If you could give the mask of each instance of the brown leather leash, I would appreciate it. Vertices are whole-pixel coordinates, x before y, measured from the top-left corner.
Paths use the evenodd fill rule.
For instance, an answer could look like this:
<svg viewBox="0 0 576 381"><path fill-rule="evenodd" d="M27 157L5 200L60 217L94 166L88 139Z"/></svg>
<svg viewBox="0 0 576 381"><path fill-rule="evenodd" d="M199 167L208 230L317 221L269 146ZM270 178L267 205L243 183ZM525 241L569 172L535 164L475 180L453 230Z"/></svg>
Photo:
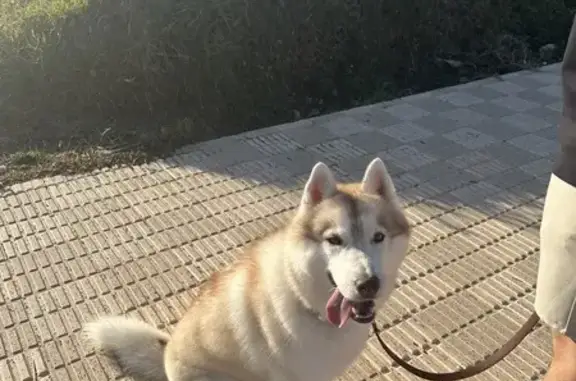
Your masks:
<svg viewBox="0 0 576 381"><path fill-rule="evenodd" d="M474 376L488 369L499 362L521 343L526 336L530 333L540 320L537 314L533 313L522 326L513 336L510 340L505 343L501 348L494 352L483 360L461 370L447 373L435 373L422 370L411 365L402 359L397 355L385 344L380 335L380 331L374 321L372 324L373 330L376 337L381 346L390 357L403 368L409 372L423 379L435 381L453 381L460 380Z"/></svg>

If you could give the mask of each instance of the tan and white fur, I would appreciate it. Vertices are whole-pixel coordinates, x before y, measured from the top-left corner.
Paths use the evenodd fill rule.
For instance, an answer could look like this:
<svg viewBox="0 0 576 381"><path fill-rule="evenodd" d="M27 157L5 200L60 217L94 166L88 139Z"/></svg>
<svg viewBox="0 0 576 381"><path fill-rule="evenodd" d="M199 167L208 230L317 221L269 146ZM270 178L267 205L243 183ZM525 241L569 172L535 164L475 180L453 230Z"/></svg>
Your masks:
<svg viewBox="0 0 576 381"><path fill-rule="evenodd" d="M240 260L228 269L213 275L179 322L170 336L142 322L121 317L103 317L84 326L85 337L98 351L112 358L127 375L141 381L327 381L338 377L351 365L364 348L373 318L370 303L377 309L387 300L394 288L397 272L407 252L409 237L409 225L397 197L393 183L382 160L375 158L367 168L360 184L338 184L329 168L324 163L317 163L312 170L304 189L300 204L292 219L282 228L248 247ZM332 298L339 304L346 299L348 307L338 304L345 312L332 308L329 319L327 301ZM360 288L369 279L378 279L370 287Z"/></svg>

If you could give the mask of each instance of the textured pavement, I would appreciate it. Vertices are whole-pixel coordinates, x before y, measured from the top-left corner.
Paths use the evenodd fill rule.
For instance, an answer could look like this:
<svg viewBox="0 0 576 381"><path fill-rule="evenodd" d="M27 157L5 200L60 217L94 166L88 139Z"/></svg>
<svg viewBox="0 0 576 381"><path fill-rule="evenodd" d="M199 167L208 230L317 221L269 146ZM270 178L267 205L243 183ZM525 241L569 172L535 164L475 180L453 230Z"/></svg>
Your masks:
<svg viewBox="0 0 576 381"><path fill-rule="evenodd" d="M379 323L393 348L417 365L435 371L449 371L481 359L507 340L531 313L537 267L539 222L546 184L557 147L556 126L560 113L559 65L555 65L432 92L186 147L170 158L139 167L108 169L81 176L44 178L16 185L4 191L0 200L0 381L31 381L34 368L42 380L65 381L112 380L122 376L79 342L80 325L98 313L129 314L168 329L178 320L198 286L209 274L232 262L242 246L278 225L292 213L311 167L319 159L332 166L341 180L358 180L371 159L378 154L389 167L414 228L411 252L402 268L398 288L388 306L380 314ZM540 326L504 361L474 380L540 380L549 360L549 337L545 328ZM372 337L364 354L342 380L413 380L417 378L393 365Z"/></svg>

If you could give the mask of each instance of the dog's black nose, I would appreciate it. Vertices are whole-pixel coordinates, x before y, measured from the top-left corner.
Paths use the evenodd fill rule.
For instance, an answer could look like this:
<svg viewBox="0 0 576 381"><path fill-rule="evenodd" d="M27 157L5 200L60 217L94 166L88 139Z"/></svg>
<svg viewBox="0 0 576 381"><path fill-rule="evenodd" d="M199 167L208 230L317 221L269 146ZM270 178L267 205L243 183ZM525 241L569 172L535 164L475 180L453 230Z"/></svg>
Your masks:
<svg viewBox="0 0 576 381"><path fill-rule="evenodd" d="M375 298L379 290L380 286L380 279L376 276L372 276L357 286L357 290L361 297L367 299L371 299Z"/></svg>

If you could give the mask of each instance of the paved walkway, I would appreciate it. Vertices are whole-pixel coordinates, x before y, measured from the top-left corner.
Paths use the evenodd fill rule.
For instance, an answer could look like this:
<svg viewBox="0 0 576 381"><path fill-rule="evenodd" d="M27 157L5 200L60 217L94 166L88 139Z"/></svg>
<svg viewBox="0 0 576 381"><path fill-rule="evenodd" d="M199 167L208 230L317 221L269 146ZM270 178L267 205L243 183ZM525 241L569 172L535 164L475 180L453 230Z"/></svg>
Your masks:
<svg viewBox="0 0 576 381"><path fill-rule="evenodd" d="M0 380L31 381L33 366L43 380L108 381L121 376L78 342L81 323L100 313L130 314L168 329L178 319L197 287L210 273L233 261L241 246L277 226L293 211L310 168L319 159L334 167L340 179L358 179L369 160L378 155L384 159L393 174L414 227L413 248L402 269L397 291L379 320L392 347L420 366L437 371L452 370L481 358L502 344L531 312L537 266L539 220L546 183L557 146L554 127L560 112L559 66L555 65L533 72L523 72L428 93L186 147L168 159L132 168L107 169L87 175L41 179L13 186L0 199ZM541 378L549 357L549 337L542 326L503 362L475 380L524 380ZM390 363L372 338L363 356L341 380L416 380Z"/></svg>

